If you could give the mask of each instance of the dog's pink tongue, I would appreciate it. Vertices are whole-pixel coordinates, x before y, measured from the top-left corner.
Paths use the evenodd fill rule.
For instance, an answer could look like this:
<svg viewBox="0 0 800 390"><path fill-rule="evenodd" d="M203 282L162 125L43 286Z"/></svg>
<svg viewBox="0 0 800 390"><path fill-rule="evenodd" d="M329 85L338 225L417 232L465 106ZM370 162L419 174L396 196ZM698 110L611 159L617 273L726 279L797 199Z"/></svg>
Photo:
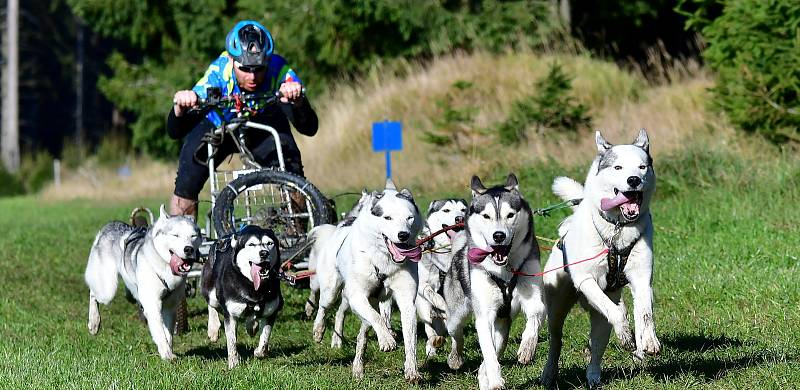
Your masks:
<svg viewBox="0 0 800 390"><path fill-rule="evenodd" d="M170 260L170 267L173 274L177 276L181 276L183 273L180 268L184 263L183 259L173 253Z"/></svg>
<svg viewBox="0 0 800 390"><path fill-rule="evenodd" d="M614 208L619 206L627 202L629 202L629 198L626 197L623 192L619 192L616 197L612 198L603 198L601 201L601 208L604 212Z"/></svg>
<svg viewBox="0 0 800 390"><path fill-rule="evenodd" d="M403 262L406 258L412 261L417 262L421 259L422 249L420 246L415 246L409 249L404 250L398 247L392 242L387 240L388 248L392 256L396 262Z"/></svg>
<svg viewBox="0 0 800 390"><path fill-rule="evenodd" d="M250 270L254 288L256 291L259 289L261 282L261 278L260 273L262 269L261 265L255 264L251 264L251 270Z"/></svg>

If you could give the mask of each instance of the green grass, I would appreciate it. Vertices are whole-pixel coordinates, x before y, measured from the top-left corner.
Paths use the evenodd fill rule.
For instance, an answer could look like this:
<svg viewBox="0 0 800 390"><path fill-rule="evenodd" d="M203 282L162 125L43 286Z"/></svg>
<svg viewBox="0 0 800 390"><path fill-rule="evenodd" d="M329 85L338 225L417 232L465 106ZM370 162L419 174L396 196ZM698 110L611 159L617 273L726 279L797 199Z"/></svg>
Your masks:
<svg viewBox="0 0 800 390"><path fill-rule="evenodd" d="M605 356L603 375L606 388L789 388L800 380L798 357L800 338L798 246L800 163L781 155L759 164L727 153L697 149L656 161L660 189L653 206L655 225L655 303L656 329L662 343L662 354L643 363L636 363L612 341ZM133 204L98 204L94 202L43 203L31 197L0 199L0 388L407 388L402 378L402 349L382 354L371 339L366 360L366 379L356 383L350 375L356 329L355 316L348 317L345 349L329 349L329 332L322 346L311 341L311 322L301 319L306 290L283 289L287 302L276 326L268 359L255 360L251 353L257 341L239 330L243 363L233 371L226 370L224 339L209 345L205 335L206 318L202 298L190 299L190 334L176 338L174 347L179 359L170 363L160 361L145 326L136 320L135 308L119 293L114 303L101 309L103 320L100 334L91 337L86 329L88 292L82 278L87 254L97 229L111 219L126 219ZM466 367L456 373L447 368L445 352L425 362L422 340L418 346L424 387L475 388L480 355L474 332L468 332ZM560 387L583 386L589 317L580 309L574 309L566 323ZM534 364L520 367L514 360L522 322L517 320L509 347L502 359L504 376L510 388L536 388L548 345L546 331L542 331ZM523 189L535 208L556 202L548 190L554 176L565 173L582 180L585 170L563 170L552 165L517 172ZM538 235L553 237L562 212L535 221ZM469 195L465 188L446 194L416 194L421 207L437 195ZM159 203L145 200L144 204L155 209ZM504 174L483 181L497 183Z"/></svg>

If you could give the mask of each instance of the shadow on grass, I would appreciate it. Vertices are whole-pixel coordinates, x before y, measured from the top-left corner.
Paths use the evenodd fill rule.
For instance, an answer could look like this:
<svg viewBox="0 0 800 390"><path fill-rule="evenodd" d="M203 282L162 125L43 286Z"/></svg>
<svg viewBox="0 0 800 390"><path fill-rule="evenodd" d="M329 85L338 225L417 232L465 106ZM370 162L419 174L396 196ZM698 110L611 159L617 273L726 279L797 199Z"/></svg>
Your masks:
<svg viewBox="0 0 800 390"><path fill-rule="evenodd" d="M201 357L207 360L227 359L227 349L225 346L224 338L221 338L222 343L214 345L206 345L195 347L186 351L185 356L191 356ZM306 346L300 345L281 346L279 347L271 345L268 352L267 356L292 356L298 354L304 350ZM241 345L237 345L237 351L244 361L245 360L253 358L254 349Z"/></svg>
<svg viewBox="0 0 800 390"><path fill-rule="evenodd" d="M469 358L465 356L463 366L457 370L452 370L448 365L447 360L447 356L449 352L449 348L440 348L437 355L421 362L420 367L420 371L424 376L426 372L429 376L424 383L432 387L436 387L444 380L453 375L463 375L467 373L476 373L481 363L481 359Z"/></svg>
<svg viewBox="0 0 800 390"><path fill-rule="evenodd" d="M730 338L724 335L715 336L705 335L696 335L680 334L676 335L669 335L661 338L662 348L674 349L683 352L703 352L713 350L727 349L736 347L740 347L744 344L739 340Z"/></svg>
<svg viewBox="0 0 800 390"><path fill-rule="evenodd" d="M602 370L603 383L609 383L619 380L630 379L642 374L648 375L663 383L669 383L682 376L689 375L702 378L707 381L719 380L731 372L760 365L777 360L784 360L786 356L766 351L743 351L739 349L746 344L741 341L724 335L714 336L679 334L662 337L662 353L665 349L676 351L676 355L671 358L663 357L652 357L642 364L636 365L633 369L617 366L610 367L604 366ZM586 365L571 365L559 370L558 388L568 388L586 385L585 374ZM523 384L520 388L528 388L539 385L538 379Z"/></svg>

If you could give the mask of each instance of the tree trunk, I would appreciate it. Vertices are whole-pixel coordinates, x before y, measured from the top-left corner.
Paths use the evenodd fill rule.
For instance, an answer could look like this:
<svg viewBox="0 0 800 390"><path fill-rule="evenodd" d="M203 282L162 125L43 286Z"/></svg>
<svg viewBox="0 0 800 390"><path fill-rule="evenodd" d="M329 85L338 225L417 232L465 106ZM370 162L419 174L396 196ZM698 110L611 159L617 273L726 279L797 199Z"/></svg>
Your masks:
<svg viewBox="0 0 800 390"><path fill-rule="evenodd" d="M5 76L2 118L2 136L0 140L0 148L2 148L2 160L5 167L10 173L16 173L19 169L20 163L19 140L18 105L18 25L19 5L18 0L7 0L7 31L6 36L7 44Z"/></svg>

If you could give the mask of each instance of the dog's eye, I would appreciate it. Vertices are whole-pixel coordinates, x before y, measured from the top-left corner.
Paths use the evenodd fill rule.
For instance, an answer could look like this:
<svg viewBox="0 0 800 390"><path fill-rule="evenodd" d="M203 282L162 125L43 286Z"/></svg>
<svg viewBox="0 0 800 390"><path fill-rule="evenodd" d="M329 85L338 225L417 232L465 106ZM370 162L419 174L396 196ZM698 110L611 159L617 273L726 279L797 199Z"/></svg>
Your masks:
<svg viewBox="0 0 800 390"><path fill-rule="evenodd" d="M622 166L618 165L614 166L613 168L616 170L622 170Z"/></svg>
<svg viewBox="0 0 800 390"><path fill-rule="evenodd" d="M257 245L254 243L250 243L246 246L254 247Z"/></svg>
<svg viewBox="0 0 800 390"><path fill-rule="evenodd" d="M515 215L515 213L511 212L507 215L507 217L508 219L513 218Z"/></svg>
<svg viewBox="0 0 800 390"><path fill-rule="evenodd" d="M446 213L448 213L452 210L448 209L443 209L442 211Z"/></svg>
<svg viewBox="0 0 800 390"><path fill-rule="evenodd" d="M490 216L487 214L483 214L483 217L486 219L490 219Z"/></svg>
<svg viewBox="0 0 800 390"><path fill-rule="evenodd" d="M648 167L645 165L640 165L639 168L640 170L644 170Z"/></svg>
<svg viewBox="0 0 800 390"><path fill-rule="evenodd" d="M384 216L384 219L387 220L392 220L392 217L390 216Z"/></svg>

